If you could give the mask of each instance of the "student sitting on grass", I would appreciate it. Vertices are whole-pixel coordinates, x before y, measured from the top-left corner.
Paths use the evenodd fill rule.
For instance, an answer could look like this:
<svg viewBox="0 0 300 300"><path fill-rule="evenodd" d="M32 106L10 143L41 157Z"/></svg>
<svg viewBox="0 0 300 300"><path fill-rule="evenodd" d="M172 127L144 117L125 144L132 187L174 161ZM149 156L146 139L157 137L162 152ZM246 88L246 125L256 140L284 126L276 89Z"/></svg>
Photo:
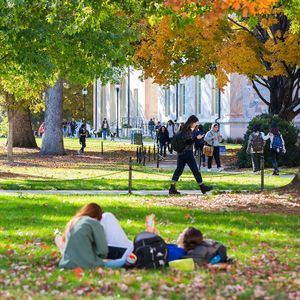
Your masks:
<svg viewBox="0 0 300 300"><path fill-rule="evenodd" d="M227 262L227 254L226 247L222 244L214 240L204 240L201 231L193 227L186 228L180 235L177 242L179 247L183 248L187 253L181 258L192 258L197 266L202 266L200 265L211 263L213 264L223 262Z"/></svg>
<svg viewBox="0 0 300 300"><path fill-rule="evenodd" d="M102 266L114 268L121 267L125 264L127 258L133 250L133 246L127 237L114 215L110 213L103 213L101 207L94 203L90 203L82 208L72 219L67 225L63 237L56 236L55 241L63 257L59 264L60 268L72 269L78 267L88 269Z"/></svg>

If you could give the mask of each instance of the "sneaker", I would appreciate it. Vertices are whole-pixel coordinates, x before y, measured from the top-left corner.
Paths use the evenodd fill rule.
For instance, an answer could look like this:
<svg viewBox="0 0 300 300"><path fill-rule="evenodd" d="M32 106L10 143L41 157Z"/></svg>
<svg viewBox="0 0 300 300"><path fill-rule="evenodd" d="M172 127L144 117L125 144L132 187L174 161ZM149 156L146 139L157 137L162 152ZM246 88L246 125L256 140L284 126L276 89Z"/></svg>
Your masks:
<svg viewBox="0 0 300 300"><path fill-rule="evenodd" d="M219 169L218 167L218 172L221 172L225 169L221 167Z"/></svg>
<svg viewBox="0 0 300 300"><path fill-rule="evenodd" d="M173 184L171 184L169 191L169 195L180 195L180 191L179 193L176 189L176 186Z"/></svg>
<svg viewBox="0 0 300 300"><path fill-rule="evenodd" d="M201 184L203 185L200 185L200 189L203 194L205 194L213 189L213 187L211 186L206 186L205 184Z"/></svg>
<svg viewBox="0 0 300 300"><path fill-rule="evenodd" d="M207 165L204 163L201 165L204 167Z"/></svg>
<svg viewBox="0 0 300 300"><path fill-rule="evenodd" d="M211 172L211 168L209 168L208 167L207 172Z"/></svg>

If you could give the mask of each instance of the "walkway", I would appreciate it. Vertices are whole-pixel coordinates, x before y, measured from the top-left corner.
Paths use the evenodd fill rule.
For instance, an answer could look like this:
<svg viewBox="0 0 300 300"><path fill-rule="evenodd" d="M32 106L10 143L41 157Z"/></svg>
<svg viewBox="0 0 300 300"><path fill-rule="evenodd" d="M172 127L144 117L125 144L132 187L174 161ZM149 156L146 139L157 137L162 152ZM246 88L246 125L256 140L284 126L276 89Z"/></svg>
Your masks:
<svg viewBox="0 0 300 300"><path fill-rule="evenodd" d="M124 190L0 190L0 195L19 194L33 194L54 195L128 195L128 191ZM136 190L132 192L135 195L140 195L144 196L148 195L159 196L168 196L168 190ZM183 195L202 195L201 190L182 190L181 193Z"/></svg>

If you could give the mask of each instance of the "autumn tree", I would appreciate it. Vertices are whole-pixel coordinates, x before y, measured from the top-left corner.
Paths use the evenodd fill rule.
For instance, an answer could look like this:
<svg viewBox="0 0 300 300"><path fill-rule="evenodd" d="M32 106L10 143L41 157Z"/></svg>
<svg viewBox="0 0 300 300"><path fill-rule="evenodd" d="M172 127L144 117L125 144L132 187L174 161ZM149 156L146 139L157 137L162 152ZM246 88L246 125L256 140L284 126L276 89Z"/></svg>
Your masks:
<svg viewBox="0 0 300 300"><path fill-rule="evenodd" d="M300 86L300 71L299 67L300 59L298 48L300 43L300 35L295 31L296 17L293 24L288 18L289 12L286 2L273 0L261 1L240 1L230 0L224 1L170 0L165 2L165 7L161 9L161 16L147 26L141 43L137 49L135 57L138 65L144 69L146 77L153 77L159 84L173 83L183 76L214 74L218 77L218 83L221 88L228 82L228 73L237 73L248 77L261 100L269 107L269 112L289 121L294 119L300 112L300 100L299 96Z"/></svg>

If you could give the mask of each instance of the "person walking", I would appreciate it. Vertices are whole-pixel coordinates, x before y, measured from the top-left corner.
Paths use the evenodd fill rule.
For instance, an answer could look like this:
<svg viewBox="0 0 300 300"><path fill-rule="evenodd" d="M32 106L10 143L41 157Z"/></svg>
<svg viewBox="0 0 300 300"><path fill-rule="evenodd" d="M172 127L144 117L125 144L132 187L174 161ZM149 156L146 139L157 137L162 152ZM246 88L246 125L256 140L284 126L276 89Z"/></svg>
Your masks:
<svg viewBox="0 0 300 300"><path fill-rule="evenodd" d="M223 171L223 168L221 167L220 154L220 148L219 150L220 143L223 139L219 131L219 124L215 123L211 125L211 130L207 132L204 138L204 140L209 146L213 147L213 156L208 157L208 167L207 172L211 172L213 158L214 158L217 165L217 168L219 172Z"/></svg>
<svg viewBox="0 0 300 300"><path fill-rule="evenodd" d="M156 136L155 137L157 146L158 144L159 146L158 135L159 131L161 127L162 126L160 121L158 121L155 127L155 132Z"/></svg>
<svg viewBox="0 0 300 300"><path fill-rule="evenodd" d="M75 137L75 133L77 128L78 127L76 122L75 122L74 118L72 118L69 124L70 126L70 137Z"/></svg>
<svg viewBox="0 0 300 300"><path fill-rule="evenodd" d="M86 148L86 134L87 136L86 125L84 124L82 124L79 130L79 141L82 147L81 148L79 151L79 153L84 153L84 149Z"/></svg>
<svg viewBox="0 0 300 300"><path fill-rule="evenodd" d="M205 134L206 134L204 130L202 125L200 123L195 129L194 134L193 132L193 137L195 140L195 156L196 156L198 152L201 158L201 161L200 161L202 164L204 168L205 166L205 155L203 154L204 140ZM198 138L199 136L200 138L200 139Z"/></svg>
<svg viewBox="0 0 300 300"><path fill-rule="evenodd" d="M173 154L172 144L171 143L173 138L175 134L175 125L173 121L171 120L169 120L167 126L168 133L169 137L168 144L168 150L170 154Z"/></svg>
<svg viewBox="0 0 300 300"><path fill-rule="evenodd" d="M148 123L148 128L151 138L154 139L155 123L152 118L151 118L149 122Z"/></svg>
<svg viewBox="0 0 300 300"><path fill-rule="evenodd" d="M269 139L270 135L265 135L262 131L261 133L261 128L259 124L255 124L253 128L253 132L250 135L248 140L248 144L246 152L251 155L251 159L253 170L254 173L259 172L261 168L260 163L260 159L264 152L265 141Z"/></svg>
<svg viewBox="0 0 300 300"><path fill-rule="evenodd" d="M164 126L162 126L159 131L158 135L158 139L160 148L160 156L166 157L166 149L168 145L169 138L169 134L167 128Z"/></svg>
<svg viewBox="0 0 300 300"><path fill-rule="evenodd" d="M102 124L101 129L102 127L102 136L103 140L106 140L107 139L107 135L109 130L109 126L108 122L106 118L104 118Z"/></svg>
<svg viewBox="0 0 300 300"><path fill-rule="evenodd" d="M176 184L183 172L187 163L192 172L203 194L213 189L212 187L205 185L203 182L201 174L198 169L197 163L193 154L193 146L194 142L193 135L193 131L197 124L198 119L194 114L188 118L187 122L183 125L182 130L175 135L173 139L173 145L177 144L176 150L174 147L174 149L177 153L177 167L174 173L171 181L171 185L169 190L169 194L172 195L180 194L176 189Z"/></svg>
<svg viewBox="0 0 300 300"><path fill-rule="evenodd" d="M67 134L68 122L64 119L62 123L63 132L63 136L66 137L67 137Z"/></svg>
<svg viewBox="0 0 300 300"><path fill-rule="evenodd" d="M281 155L285 153L286 153L285 142L279 130L278 124L274 122L273 124L272 122L271 129L269 134L270 140L270 147L271 151L273 168L274 170L272 175L274 175L278 176L279 174L279 169L278 160Z"/></svg>

